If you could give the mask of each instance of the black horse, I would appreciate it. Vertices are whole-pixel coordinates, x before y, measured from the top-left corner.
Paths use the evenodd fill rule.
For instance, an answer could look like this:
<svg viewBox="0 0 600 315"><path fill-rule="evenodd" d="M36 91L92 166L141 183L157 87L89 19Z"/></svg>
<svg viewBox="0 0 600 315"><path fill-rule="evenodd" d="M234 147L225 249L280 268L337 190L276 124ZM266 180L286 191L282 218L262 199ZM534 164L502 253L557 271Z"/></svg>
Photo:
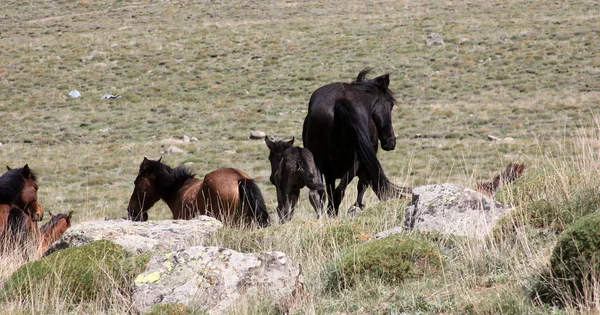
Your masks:
<svg viewBox="0 0 600 315"><path fill-rule="evenodd" d="M370 180L368 170L357 161L355 161L355 165L349 170L346 173L341 179L337 187L334 192L334 200L338 200L341 202L345 194L345 190L349 184L350 184L354 177L358 176L359 180L357 186L357 199L353 206L355 208L363 209L365 206L363 202L364 195L370 184ZM377 131L373 120L371 119L369 126L369 136L374 152L377 153L379 144Z"/></svg>
<svg viewBox="0 0 600 315"><path fill-rule="evenodd" d="M408 189L400 189L392 184L386 177L378 160L369 135L369 123L373 121L382 149L388 151L394 149L396 142L391 117L391 111L396 102L394 95L389 89L389 74L383 75L373 79L365 79L371 69L365 69L358 74L356 81L349 84L340 82L329 84L316 90L310 98L308 112L303 124L303 143L313 154L318 172L325 177L329 202L327 211L331 215L337 215L343 194L340 190L334 194L335 180L342 177L350 171L363 167L368 180L379 199L384 200L406 194Z"/></svg>
<svg viewBox="0 0 600 315"><path fill-rule="evenodd" d="M276 188L278 202L277 211L281 223L285 223L292 219L298 199L300 195L300 189L307 187L310 189L309 196L309 200L319 219L322 214L322 207L323 203L321 198L324 194L324 187L320 180L317 176L317 172L312 154L308 149L293 146L294 138L290 141L272 141L265 135L265 142L270 151L269 158L271 169L270 181Z"/></svg>

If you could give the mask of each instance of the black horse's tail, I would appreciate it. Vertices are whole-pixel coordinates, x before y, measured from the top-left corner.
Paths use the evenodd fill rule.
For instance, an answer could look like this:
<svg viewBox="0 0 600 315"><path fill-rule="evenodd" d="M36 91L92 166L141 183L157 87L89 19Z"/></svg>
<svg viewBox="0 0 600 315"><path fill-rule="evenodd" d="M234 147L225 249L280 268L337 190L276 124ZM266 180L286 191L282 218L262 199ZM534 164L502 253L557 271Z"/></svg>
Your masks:
<svg viewBox="0 0 600 315"><path fill-rule="evenodd" d="M255 221L261 228L270 225L270 220L262 193L259 188L253 180L248 178L241 178L238 182L240 201L240 210L250 222Z"/></svg>
<svg viewBox="0 0 600 315"><path fill-rule="evenodd" d="M361 125L369 126L360 122L357 117L357 113L352 103L344 99L338 99L335 104L335 116L336 122L340 122L345 132L351 132L349 136L353 139L353 143L356 154L359 161L367 170L374 190L380 200L385 200L398 195L396 187L391 183L385 175L379 161L378 160L369 136L366 129L361 127Z"/></svg>

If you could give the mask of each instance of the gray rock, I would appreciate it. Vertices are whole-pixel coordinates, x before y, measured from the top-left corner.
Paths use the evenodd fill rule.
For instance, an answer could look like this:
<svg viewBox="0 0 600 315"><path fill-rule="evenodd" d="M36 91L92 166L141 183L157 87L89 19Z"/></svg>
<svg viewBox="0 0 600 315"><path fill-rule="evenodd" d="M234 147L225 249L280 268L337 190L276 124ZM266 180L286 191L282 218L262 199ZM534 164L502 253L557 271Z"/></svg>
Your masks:
<svg viewBox="0 0 600 315"><path fill-rule="evenodd" d="M481 193L457 184L442 184L422 186L413 189L413 199L406 209L404 226L406 230L431 231L481 238L490 232L496 221L506 213L510 208Z"/></svg>
<svg viewBox="0 0 600 315"><path fill-rule="evenodd" d="M437 33L432 33L426 36L425 43L427 45L445 45L444 41L441 35Z"/></svg>
<svg viewBox="0 0 600 315"><path fill-rule="evenodd" d="M149 251L163 251L168 252L184 248L189 246L204 245L209 236L222 227L222 223L214 218L206 216L200 216L195 220L168 220L137 222L121 219L97 221L88 221L73 225L45 254L46 255L60 249L79 246L98 240L110 240L122 246L129 252L138 254Z"/></svg>
<svg viewBox="0 0 600 315"><path fill-rule="evenodd" d="M191 137L190 140L191 142L195 142L199 141L198 138L194 137Z"/></svg>
<svg viewBox="0 0 600 315"><path fill-rule="evenodd" d="M171 154L184 153L185 151L175 146L169 146L166 150L161 153L166 154Z"/></svg>
<svg viewBox="0 0 600 315"><path fill-rule="evenodd" d="M401 233L405 229L402 227L394 227L387 230L375 234L374 238L377 239L384 238L390 235Z"/></svg>
<svg viewBox="0 0 600 315"><path fill-rule="evenodd" d="M202 307L211 314L222 314L229 308L254 295L268 296L281 301L289 300L291 295L296 295L298 291L305 291L300 267L291 262L283 252L241 253L227 248L197 246L166 254L156 255L152 257L144 273L138 275L134 281L133 298L134 307L140 312L146 312L158 303L181 303L185 305L197 305Z"/></svg>
<svg viewBox="0 0 600 315"><path fill-rule="evenodd" d="M266 133L262 131L254 130L252 131L251 132L249 138L252 139L259 139L263 140L266 135Z"/></svg>
<svg viewBox="0 0 600 315"><path fill-rule="evenodd" d="M488 135L487 137L489 141L498 141L501 139L497 137L492 135Z"/></svg>

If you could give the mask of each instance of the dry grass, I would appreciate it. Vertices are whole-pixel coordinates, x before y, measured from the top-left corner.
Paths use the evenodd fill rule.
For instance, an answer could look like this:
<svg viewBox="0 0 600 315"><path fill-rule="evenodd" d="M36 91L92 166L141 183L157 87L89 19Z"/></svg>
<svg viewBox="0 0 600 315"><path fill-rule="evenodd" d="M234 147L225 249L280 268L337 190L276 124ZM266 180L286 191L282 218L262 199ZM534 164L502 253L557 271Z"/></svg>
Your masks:
<svg viewBox="0 0 600 315"><path fill-rule="evenodd" d="M511 161L526 163L527 172L551 170L559 178L570 171L588 175L584 185L597 185L599 136L596 121L600 102L599 7L595 1L396 1L327 3L323 2L237 1L219 2L157 1L8 1L3 2L3 21L0 25L0 143L0 162L15 167L28 163L40 176L40 198L45 208L55 212L75 211L74 222L123 216L139 164L145 156L156 159L169 144L161 140L184 135L197 137L200 141L178 145L186 153L166 156L162 160L173 166L187 164L200 175L220 167L237 167L257 178L271 212L275 217L276 193L269 181L268 150L262 141L247 140L249 130L264 130L268 135L299 139L310 93L327 82L352 80L364 67L375 67L375 74L391 72L391 87L400 102L392 114L398 138L396 151L378 153L387 174L398 184L416 185L451 181L473 186L476 181L487 180ZM369 210L357 218L349 218L345 212L357 192L353 186L342 204L342 218L317 221L303 191L297 217L288 225L268 228L254 245L243 244L228 231L213 240L215 244L281 250L302 263L313 295L303 308L307 313L383 313L394 310L416 313L544 313L557 311L533 305L520 290L546 261L555 236L542 237L534 231L523 232L511 243L463 241L444 252L452 261L438 278L390 287L375 281L338 294L322 293L323 275L328 264L339 256L342 246L307 241L325 229L353 223L369 234L402 223L403 202L379 203L370 191L365 198ZM128 307L117 301L108 308L74 305L48 298L38 305L45 312L123 313ZM0 284L22 261L3 257L0 266ZM443 35L445 46L426 46L423 39L432 31ZM170 211L161 203L150 212L151 219L169 219ZM27 312L26 306L0 305L0 309ZM487 134L515 139L511 141L488 142ZM71 89L78 89L84 97L72 100L66 96ZM120 100L100 100L104 93L121 94ZM565 191L561 185L544 189ZM262 306L248 306L247 314Z"/></svg>

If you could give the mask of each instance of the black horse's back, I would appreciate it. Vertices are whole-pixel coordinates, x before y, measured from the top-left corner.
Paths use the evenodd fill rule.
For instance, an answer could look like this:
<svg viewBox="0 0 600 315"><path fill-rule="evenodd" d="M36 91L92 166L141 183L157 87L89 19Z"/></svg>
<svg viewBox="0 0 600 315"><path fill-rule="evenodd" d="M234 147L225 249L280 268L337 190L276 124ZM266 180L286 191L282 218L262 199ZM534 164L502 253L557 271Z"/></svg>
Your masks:
<svg viewBox="0 0 600 315"><path fill-rule="evenodd" d="M249 221L255 221L259 227L265 227L270 225L270 219L263 196L260 189L254 181L254 180L247 178L239 179L238 185L240 198L240 206L242 210L246 209L246 211L242 212L246 214Z"/></svg>

